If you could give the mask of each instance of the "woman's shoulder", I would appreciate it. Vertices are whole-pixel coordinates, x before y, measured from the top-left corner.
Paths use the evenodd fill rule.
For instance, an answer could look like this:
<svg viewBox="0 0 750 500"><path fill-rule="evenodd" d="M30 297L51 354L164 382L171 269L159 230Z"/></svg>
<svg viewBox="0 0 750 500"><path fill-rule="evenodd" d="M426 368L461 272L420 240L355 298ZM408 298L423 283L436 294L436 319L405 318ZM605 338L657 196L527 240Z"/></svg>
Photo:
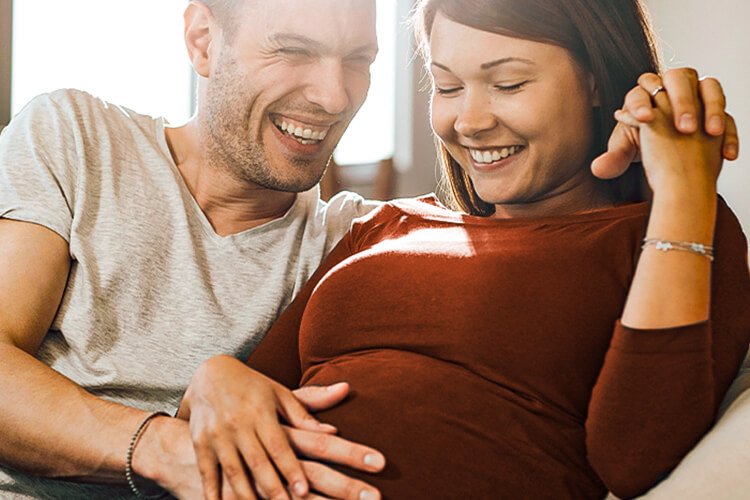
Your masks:
<svg viewBox="0 0 750 500"><path fill-rule="evenodd" d="M355 241L371 240L397 236L433 223L431 221L453 222L460 223L462 215L445 207L434 194L428 194L419 197L396 199L384 203L365 215L354 220L351 231Z"/></svg>

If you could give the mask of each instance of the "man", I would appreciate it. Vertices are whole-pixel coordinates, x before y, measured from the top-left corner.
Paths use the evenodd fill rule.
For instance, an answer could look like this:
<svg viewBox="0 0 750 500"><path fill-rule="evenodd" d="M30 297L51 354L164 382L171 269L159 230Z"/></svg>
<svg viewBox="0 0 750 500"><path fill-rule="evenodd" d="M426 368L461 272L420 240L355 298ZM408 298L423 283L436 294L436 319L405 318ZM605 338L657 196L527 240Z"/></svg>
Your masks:
<svg viewBox="0 0 750 500"><path fill-rule="evenodd" d="M198 113L184 127L168 128L162 122L102 102L78 91L61 91L33 100L3 133L0 146L0 378L4 386L0 394L0 494L48 498L115 498L131 494L124 482L129 449L133 471L180 497L200 497L203 493L195 449L200 450L207 496L255 497L242 465L252 470L257 489L264 497L287 497L274 465L297 496L313 489L331 497L376 498L379 493L316 462L299 464L291 449L311 458L378 472L385 460L377 451L335 437L331 429L314 422L294 398L263 381L248 387L248 401L275 399L289 425L283 436L270 431L220 456L210 456L197 440L194 448L188 422L157 416L134 441L135 431L153 410L174 411L192 375L207 358L223 353L242 360L355 218L372 206L351 194L340 196L327 205L319 201L315 187L339 138L366 96L370 65L376 53L374 0L207 0L191 2L185 13L185 38L191 62L200 78ZM348 388L336 386L296 394L310 410L339 402ZM693 88L665 83L677 104L689 111ZM704 97L708 114L723 116L723 109ZM226 370L225 381L240 380L242 372ZM267 413L257 415L265 423L278 417ZM617 147L633 151L627 139ZM146 483L137 478L136 486L148 491ZM81 483L118 483L106 487Z"/></svg>
<svg viewBox="0 0 750 500"><path fill-rule="evenodd" d="M367 94L370 64L377 53L373 0L327 0L310 7L299 1L248 1L237 25L236 13L215 1L216 18L206 3L193 2L186 10L186 38L190 59L200 77L198 115L182 128L164 128L162 122L105 104L81 92L64 91L34 99L4 132L0 157L0 222L2 377L0 463L13 468L1 472L0 489L55 498L128 495L128 488L92 488L33 478L29 474L92 481L122 481L129 440L148 411L165 410L173 414L192 373L204 359L224 352L243 358L356 217L371 205L354 196L341 196L328 205L320 203L315 189L334 147ZM162 483L176 493L190 496L189 485L200 486L187 424L175 419L156 419L141 438L133 463L136 472L153 477L158 465L169 478ZM151 458L169 456L188 464L195 481L184 480L171 464L151 464ZM152 443L169 445L168 453L150 452ZM355 448L360 464L370 448ZM286 15L297 8L301 16Z"/></svg>

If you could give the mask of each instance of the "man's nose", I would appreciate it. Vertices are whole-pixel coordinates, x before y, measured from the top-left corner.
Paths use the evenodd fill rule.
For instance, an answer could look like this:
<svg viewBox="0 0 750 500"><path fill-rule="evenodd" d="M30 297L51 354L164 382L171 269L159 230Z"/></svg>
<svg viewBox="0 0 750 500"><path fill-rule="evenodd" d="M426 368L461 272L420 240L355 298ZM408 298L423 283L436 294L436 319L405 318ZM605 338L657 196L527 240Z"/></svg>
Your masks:
<svg viewBox="0 0 750 500"><path fill-rule="evenodd" d="M318 106L327 113L331 115L339 115L345 112L350 106L350 97L347 91L347 84L345 72L341 61L332 58L320 62L316 67L314 72L310 75L308 83L305 90L305 96L308 101Z"/></svg>
<svg viewBox="0 0 750 500"><path fill-rule="evenodd" d="M455 120L454 125L454 129L460 134L467 137L472 137L486 130L494 128L497 124L497 120L492 111L490 99L481 92L466 92Z"/></svg>

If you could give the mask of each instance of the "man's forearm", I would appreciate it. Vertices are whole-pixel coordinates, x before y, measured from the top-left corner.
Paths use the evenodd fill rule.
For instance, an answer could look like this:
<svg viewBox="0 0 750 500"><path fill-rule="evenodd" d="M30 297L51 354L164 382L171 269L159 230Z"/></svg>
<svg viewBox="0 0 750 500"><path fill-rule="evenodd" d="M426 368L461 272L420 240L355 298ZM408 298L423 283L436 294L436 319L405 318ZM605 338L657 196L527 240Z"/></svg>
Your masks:
<svg viewBox="0 0 750 500"><path fill-rule="evenodd" d="M0 442L0 463L29 474L60 478L75 478L92 482L120 482L124 481L125 458L131 436L147 413L97 398L17 347L3 343L0 347L0 382L3 386L0 396L0 426L3 430L3 438Z"/></svg>

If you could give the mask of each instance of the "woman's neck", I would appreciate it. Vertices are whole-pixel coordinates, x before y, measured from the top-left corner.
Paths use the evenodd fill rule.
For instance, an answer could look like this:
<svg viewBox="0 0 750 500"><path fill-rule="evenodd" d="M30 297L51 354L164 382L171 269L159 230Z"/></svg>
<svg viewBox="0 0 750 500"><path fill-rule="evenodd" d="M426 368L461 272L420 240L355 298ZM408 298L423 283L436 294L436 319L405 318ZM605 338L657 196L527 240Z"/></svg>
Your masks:
<svg viewBox="0 0 750 500"><path fill-rule="evenodd" d="M617 204L615 197L606 183L593 177L587 170L584 175L574 177L562 185L537 199L523 202L495 205L495 218L525 218L553 216L586 212L611 207Z"/></svg>

